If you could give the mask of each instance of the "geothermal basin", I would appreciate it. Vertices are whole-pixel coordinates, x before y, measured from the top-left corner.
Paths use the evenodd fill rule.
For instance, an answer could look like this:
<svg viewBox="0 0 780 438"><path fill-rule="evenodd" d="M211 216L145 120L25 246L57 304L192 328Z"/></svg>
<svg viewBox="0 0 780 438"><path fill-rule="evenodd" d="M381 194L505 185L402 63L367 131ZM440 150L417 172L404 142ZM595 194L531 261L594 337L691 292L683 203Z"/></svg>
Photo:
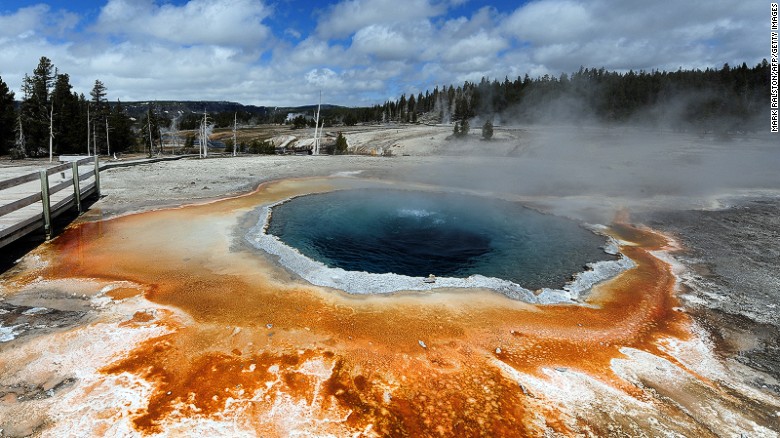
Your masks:
<svg viewBox="0 0 780 438"><path fill-rule="evenodd" d="M0 344L0 427L6 435L140 436L197 434L215 436L650 436L777 436L778 402L772 394L742 381L733 362L724 361L704 328L681 299L683 266L675 259L681 248L676 237L636 224L624 212L602 226L581 227L581 222L541 212L539 199L380 178L327 176L271 180L249 194L184 206L101 217L101 210L93 211L54 240L40 246L2 277L4 323L11 339ZM273 223L298 201L314 201L319 220L328 218L318 203L331 204L345 194L359 206L376 199L393 214L380 214L382 220L420 221L421 228L467 214L469 223L489 221L490 231L474 226L443 233L443 239L462 239L466 248L463 266L476 271L390 273L378 268L369 276L350 264L342 266L282 243L283 235ZM571 266L537 282L484 271L478 262L493 249L492 232L504 237L534 220L562 222L556 238L569 232L586 240L582 257L565 257ZM496 225L490 211L513 211L512 222ZM416 197L394 204L390 199L398 190ZM597 273L600 266L614 266L594 279L576 272ZM446 210L451 206L481 206L464 212ZM353 218L371 225L378 219L365 211L367 218ZM335 218L334 229L344 229L344 218ZM430 273L438 275L434 284L422 281ZM444 206L422 205L430 198ZM311 215L292 212L292 219ZM383 233L370 226L376 239Z"/></svg>

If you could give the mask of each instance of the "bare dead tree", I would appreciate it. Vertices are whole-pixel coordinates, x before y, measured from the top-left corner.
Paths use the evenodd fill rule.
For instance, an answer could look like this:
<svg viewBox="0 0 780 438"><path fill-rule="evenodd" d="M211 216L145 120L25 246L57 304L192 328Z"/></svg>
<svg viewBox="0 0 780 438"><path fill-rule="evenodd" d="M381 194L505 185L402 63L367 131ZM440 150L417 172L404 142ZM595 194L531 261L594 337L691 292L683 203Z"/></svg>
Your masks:
<svg viewBox="0 0 780 438"><path fill-rule="evenodd" d="M237 156L237 113L234 113L234 117L233 136L233 157Z"/></svg>
<svg viewBox="0 0 780 438"><path fill-rule="evenodd" d="M88 101L87 103L87 155L90 156L90 135L91 131L90 122L90 106Z"/></svg>
<svg viewBox="0 0 780 438"><path fill-rule="evenodd" d="M200 134L200 143L199 141L201 151L200 156L203 157L208 157L208 140L213 128L213 125L209 125L208 120L208 114L204 108L204 115L202 123L201 121Z"/></svg>
<svg viewBox="0 0 780 438"><path fill-rule="evenodd" d="M164 155L164 147L162 131L160 130L159 121L157 125L157 130L159 150L159 154L157 154L161 156Z"/></svg>
<svg viewBox="0 0 780 438"><path fill-rule="evenodd" d="M107 155L108 156L110 157L111 155L110 151L109 132L109 126L108 117L106 117L105 121L106 135Z"/></svg>
<svg viewBox="0 0 780 438"><path fill-rule="evenodd" d="M50 109L49 114L49 152L50 164L53 160L53 138L54 140L53 125L54 105L52 100Z"/></svg>
<svg viewBox="0 0 780 438"><path fill-rule="evenodd" d="M150 143L149 144L149 158L152 158L153 154L153 139L152 135L151 114L151 109L149 109L147 118L149 138Z"/></svg>
<svg viewBox="0 0 780 438"><path fill-rule="evenodd" d="M17 159L26 157L26 142L23 127L21 111L17 118L18 122L18 129L17 127L18 135L13 152L11 156Z"/></svg>
<svg viewBox="0 0 780 438"><path fill-rule="evenodd" d="M314 137L313 152L312 150L313 155L317 155L320 153L318 132L319 126L320 111L321 105L321 99L322 93L320 90L320 97L317 112L315 118L315 128Z"/></svg>
<svg viewBox="0 0 780 438"><path fill-rule="evenodd" d="M204 108L204 119L201 121L199 135L199 156L202 158L207 155L206 149L207 147L207 141L205 138L207 114Z"/></svg>

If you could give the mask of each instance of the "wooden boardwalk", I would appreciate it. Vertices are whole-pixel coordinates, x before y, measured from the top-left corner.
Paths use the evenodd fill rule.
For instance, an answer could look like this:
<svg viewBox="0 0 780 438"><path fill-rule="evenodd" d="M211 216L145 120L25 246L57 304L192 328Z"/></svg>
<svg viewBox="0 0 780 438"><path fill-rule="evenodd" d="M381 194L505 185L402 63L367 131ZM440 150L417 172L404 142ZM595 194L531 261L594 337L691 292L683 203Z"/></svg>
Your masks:
<svg viewBox="0 0 780 438"><path fill-rule="evenodd" d="M87 157L33 172L28 172L0 181L0 249L29 234L36 233L45 233L47 238L52 236L52 220L68 211L83 212L82 201L94 195L100 196L100 171L112 168L132 166L167 161L198 157L198 155L177 155L116 161L101 161L96 157Z"/></svg>
<svg viewBox="0 0 780 438"><path fill-rule="evenodd" d="M43 232L50 238L52 231L52 220L69 210L82 211L82 200L100 193L99 171L99 161L97 157L88 157L79 160L54 166L49 168L0 181L0 248L5 246L33 232Z"/></svg>

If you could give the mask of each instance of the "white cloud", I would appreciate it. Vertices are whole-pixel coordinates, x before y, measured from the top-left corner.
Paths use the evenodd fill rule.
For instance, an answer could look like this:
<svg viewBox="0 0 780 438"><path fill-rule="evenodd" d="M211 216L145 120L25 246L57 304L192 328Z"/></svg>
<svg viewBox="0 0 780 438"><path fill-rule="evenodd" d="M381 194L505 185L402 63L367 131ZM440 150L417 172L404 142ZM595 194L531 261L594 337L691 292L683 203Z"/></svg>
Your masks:
<svg viewBox="0 0 780 438"><path fill-rule="evenodd" d="M7 41L10 39L24 39L36 36L60 36L75 27L78 23L79 17L75 14L60 10L56 11L52 11L48 5L42 4L32 6L18 9L16 12L6 15L0 15L0 39Z"/></svg>
<svg viewBox="0 0 780 438"><path fill-rule="evenodd" d="M270 15L270 10L260 0L191 0L180 6L169 4L158 5L152 0L110 0L102 9L94 29L102 33L116 35L125 35L142 40L148 38L186 45L204 44L247 47L263 43L270 35L270 30L261 22Z"/></svg>
<svg viewBox="0 0 780 438"><path fill-rule="evenodd" d="M467 59L479 57L492 57L508 46L507 42L499 36L491 35L484 31L481 31L475 34L457 41L444 51L443 58L446 61L454 61L461 62Z"/></svg>
<svg viewBox="0 0 780 438"><path fill-rule="evenodd" d="M452 13L463 0L345 0L324 8L316 23L306 28L306 20L283 21L286 1L254 0L195 0L171 2L164 0L106 0L96 20L41 5L0 13L0 74L13 90L19 90L24 73L31 73L41 56L48 56L61 72L69 74L75 91L88 93L95 79L100 79L108 86L109 98L127 100L172 99L212 99L264 105L293 105L314 103L321 88L326 102L347 105L369 105L408 92L485 77L510 80L528 73L532 76L576 71L581 66L624 70L701 68L745 61L751 66L767 55L767 8L755 2L705 1L624 2L617 0L537 0L504 13L493 7L484 7L468 15Z"/></svg>
<svg viewBox="0 0 780 438"><path fill-rule="evenodd" d="M298 30L292 28L289 28L285 29L284 34L291 37L295 39L301 39L302 35Z"/></svg>
<svg viewBox="0 0 780 438"><path fill-rule="evenodd" d="M582 3L566 0L539 0L517 8L502 24L501 29L503 33L516 39L529 55L531 62L545 66L550 72L575 71L580 65L624 70L633 69L670 69L714 66L726 62L757 62L762 56L762 48L757 43L761 37L760 25L763 16L760 5L754 2L703 1L697 0L682 2L624 2L617 0L598 0Z"/></svg>
<svg viewBox="0 0 780 438"><path fill-rule="evenodd" d="M306 74L306 80L310 85L321 88L334 89L341 89L344 85L343 81L335 71L327 68L320 69L313 69Z"/></svg>
<svg viewBox="0 0 780 438"><path fill-rule="evenodd" d="M403 23L392 25L371 25L358 30L352 39L351 49L361 54L371 55L379 60L405 60L413 62L423 57L430 45L434 30L428 21L418 21L410 23Z"/></svg>
<svg viewBox="0 0 780 438"><path fill-rule="evenodd" d="M47 5L40 4L35 6L20 9L14 13L7 15L0 15L0 38L28 38L41 28L45 17L49 10Z"/></svg>
<svg viewBox="0 0 780 438"><path fill-rule="evenodd" d="M302 71L308 70L308 66L321 66L332 65L349 66L353 62L340 45L331 45L326 41L311 37L302 41L291 50L285 48L277 51L275 55L277 65L281 65L292 70L298 67Z"/></svg>
<svg viewBox="0 0 780 438"><path fill-rule="evenodd" d="M447 11L445 5L434 3L428 0L405 0L401 3L397 0L346 0L332 6L319 22L317 26L317 32L321 37L330 38L342 38L347 37L365 27L380 24L389 24L423 19L440 15Z"/></svg>
<svg viewBox="0 0 780 438"><path fill-rule="evenodd" d="M34 6L22 8L4 15L0 14L0 74L11 90L15 92L17 98L23 97L19 91L25 73L30 73L38 64L41 57L46 56L54 62L55 66L62 61L67 61L71 58L67 51L73 44L69 41L53 43L52 39L58 39L75 27L79 20L77 15L64 11L52 11L48 5L39 4Z"/></svg>
<svg viewBox="0 0 780 438"><path fill-rule="evenodd" d="M503 26L507 33L514 35L523 40L531 41L537 44L550 44L566 42L585 37L592 30L592 15L585 5L567 0L542 0L527 5L518 9L504 22Z"/></svg>

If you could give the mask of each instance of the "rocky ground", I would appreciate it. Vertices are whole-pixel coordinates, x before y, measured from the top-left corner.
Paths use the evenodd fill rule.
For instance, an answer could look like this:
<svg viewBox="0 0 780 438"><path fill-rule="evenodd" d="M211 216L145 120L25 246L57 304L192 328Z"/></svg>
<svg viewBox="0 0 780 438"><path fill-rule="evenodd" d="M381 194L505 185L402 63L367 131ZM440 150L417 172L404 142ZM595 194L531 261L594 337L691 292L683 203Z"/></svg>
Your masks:
<svg viewBox="0 0 780 438"><path fill-rule="evenodd" d="M653 213L644 218L648 225L672 234L680 240L687 250L676 257L689 269L681 277L686 289L682 297L701 323L707 328L724 357L736 360L771 377L767 379L757 377L752 383L757 387L780 396L780 288L780 198L741 200L723 209L712 211L691 210Z"/></svg>

